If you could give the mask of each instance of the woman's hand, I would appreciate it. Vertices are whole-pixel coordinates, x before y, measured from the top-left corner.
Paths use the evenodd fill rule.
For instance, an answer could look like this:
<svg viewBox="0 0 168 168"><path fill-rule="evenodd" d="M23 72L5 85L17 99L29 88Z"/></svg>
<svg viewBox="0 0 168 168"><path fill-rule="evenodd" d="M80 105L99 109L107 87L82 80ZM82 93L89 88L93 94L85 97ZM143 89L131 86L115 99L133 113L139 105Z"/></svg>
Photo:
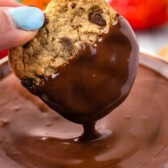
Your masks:
<svg viewBox="0 0 168 168"><path fill-rule="evenodd" d="M38 29L39 29L43 26L45 18L43 13L40 9L33 7L27 7L20 4L14 1L10 0L3 0L5 1L0 1L0 51L2 50L11 48L25 43L32 39L36 34Z"/></svg>

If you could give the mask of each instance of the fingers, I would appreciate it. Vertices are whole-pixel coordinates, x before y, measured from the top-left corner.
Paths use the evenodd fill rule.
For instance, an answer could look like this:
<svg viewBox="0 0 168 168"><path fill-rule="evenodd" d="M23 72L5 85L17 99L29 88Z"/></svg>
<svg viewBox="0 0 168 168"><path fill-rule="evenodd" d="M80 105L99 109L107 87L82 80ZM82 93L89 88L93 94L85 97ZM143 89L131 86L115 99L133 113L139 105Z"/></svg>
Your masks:
<svg viewBox="0 0 168 168"><path fill-rule="evenodd" d="M0 6L3 7L15 7L22 6L22 4L15 2L17 1L11 0L2 0L4 1L0 0Z"/></svg>
<svg viewBox="0 0 168 168"><path fill-rule="evenodd" d="M42 11L37 8L31 7L27 7L23 6L25 7L11 8L8 9L0 8L0 18L1 22L0 29L0 50L2 50L10 48L23 44L27 42L31 39L36 35L38 29L39 29L43 26L44 22L44 15Z"/></svg>

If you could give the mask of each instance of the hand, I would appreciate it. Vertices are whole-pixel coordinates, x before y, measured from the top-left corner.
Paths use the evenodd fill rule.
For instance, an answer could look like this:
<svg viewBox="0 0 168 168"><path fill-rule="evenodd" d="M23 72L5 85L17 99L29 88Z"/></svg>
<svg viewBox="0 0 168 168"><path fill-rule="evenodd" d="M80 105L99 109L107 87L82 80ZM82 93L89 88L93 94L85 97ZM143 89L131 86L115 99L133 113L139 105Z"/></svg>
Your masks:
<svg viewBox="0 0 168 168"><path fill-rule="evenodd" d="M11 0L3 0L5 1L0 1L0 51L2 50L11 48L25 43L32 39L36 34L38 29L39 29L43 26L45 18L43 13L40 9L33 7L27 7L20 4Z"/></svg>

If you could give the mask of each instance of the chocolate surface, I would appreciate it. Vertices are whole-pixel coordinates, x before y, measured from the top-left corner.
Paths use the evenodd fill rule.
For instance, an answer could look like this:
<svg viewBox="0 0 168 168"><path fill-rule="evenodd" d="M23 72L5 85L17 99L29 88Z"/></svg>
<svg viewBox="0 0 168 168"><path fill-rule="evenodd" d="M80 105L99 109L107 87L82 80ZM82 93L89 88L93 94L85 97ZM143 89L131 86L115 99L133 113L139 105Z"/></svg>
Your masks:
<svg viewBox="0 0 168 168"><path fill-rule="evenodd" d="M85 141L79 141L79 137L83 134L82 128L80 125L69 122L50 109L40 100L30 94L20 86L20 83L12 74L0 81L0 162L0 167L5 168L87 168L166 168L168 161L168 102L168 81L154 72L146 68L140 67L135 84L127 100L118 108L101 120L97 122L96 127L100 135L98 139Z"/></svg>
<svg viewBox="0 0 168 168"><path fill-rule="evenodd" d="M117 107L120 103L124 101L128 94L133 84L136 75L136 71L138 63L138 52L139 54L138 45L134 33L125 19L119 16L114 24L110 26L109 30L98 39L94 46L90 45L85 45L83 49L78 56L72 59L66 64L57 68L57 73L52 75L49 77L45 77L39 85L30 84L30 79L23 80L22 83L28 90L37 95L53 109L71 121L79 123L88 123L100 119Z"/></svg>

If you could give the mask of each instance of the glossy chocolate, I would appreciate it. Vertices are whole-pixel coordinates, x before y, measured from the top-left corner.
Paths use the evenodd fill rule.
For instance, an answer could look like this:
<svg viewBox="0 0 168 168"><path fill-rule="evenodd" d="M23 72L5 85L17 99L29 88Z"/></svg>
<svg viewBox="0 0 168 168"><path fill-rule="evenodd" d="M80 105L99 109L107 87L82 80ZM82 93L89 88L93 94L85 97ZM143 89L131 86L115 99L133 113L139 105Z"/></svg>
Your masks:
<svg viewBox="0 0 168 168"><path fill-rule="evenodd" d="M10 75L0 81L0 168L87 168L166 168L168 164L168 102L168 81L159 75L152 71L143 67L140 67L135 83L128 98L124 103L103 119L97 122L96 128L100 134L97 139L92 139L85 141L80 137L83 133L81 126L70 122L64 119L45 105L42 101L29 93L21 86L19 81L14 75Z"/></svg>
<svg viewBox="0 0 168 168"><path fill-rule="evenodd" d="M77 57L72 59L67 63L57 69L57 73L52 75L48 78L44 78L41 83L37 86L29 86L29 81L22 81L23 85L28 88L31 92L37 95L53 109L69 120L78 123L86 123L90 122L95 121L103 117L110 112L115 108L122 102L123 102L129 93L134 81L136 75L136 71L138 63L138 52L139 54L138 45L135 36L132 30L127 22L124 18L119 16L114 24L110 26L109 30L100 37L97 41L94 46L90 45L85 45L82 50Z"/></svg>

